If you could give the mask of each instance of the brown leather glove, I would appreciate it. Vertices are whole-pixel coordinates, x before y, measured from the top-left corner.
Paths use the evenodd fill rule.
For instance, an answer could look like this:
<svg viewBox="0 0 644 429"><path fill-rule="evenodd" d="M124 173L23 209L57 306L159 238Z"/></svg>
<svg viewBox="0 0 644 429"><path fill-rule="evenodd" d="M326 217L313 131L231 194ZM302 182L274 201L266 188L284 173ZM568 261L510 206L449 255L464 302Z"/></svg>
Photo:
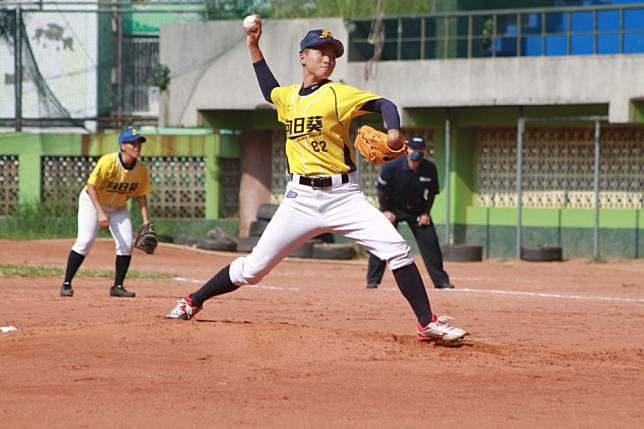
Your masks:
<svg viewBox="0 0 644 429"><path fill-rule="evenodd" d="M364 125L359 129L354 142L354 146L369 163L380 164L390 161L407 154L408 141L405 139L401 148L397 150L392 150L387 144L387 134L377 130L370 126Z"/></svg>

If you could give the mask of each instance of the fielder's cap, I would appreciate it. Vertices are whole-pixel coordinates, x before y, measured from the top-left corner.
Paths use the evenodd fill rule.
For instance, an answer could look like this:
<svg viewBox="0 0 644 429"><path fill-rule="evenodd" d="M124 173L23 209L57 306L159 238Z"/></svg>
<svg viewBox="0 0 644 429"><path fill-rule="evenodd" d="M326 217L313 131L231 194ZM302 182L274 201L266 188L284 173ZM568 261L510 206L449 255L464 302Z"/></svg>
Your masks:
<svg viewBox="0 0 644 429"><path fill-rule="evenodd" d="M427 148L427 145L423 137L419 136L416 136L412 137L408 144L409 147L413 149L423 149Z"/></svg>
<svg viewBox="0 0 644 429"><path fill-rule="evenodd" d="M343 44L337 39L335 39L331 31L324 29L310 30L300 42L300 52L307 48L312 48L320 46L324 44L331 44L336 52L336 59L342 56L344 52Z"/></svg>
<svg viewBox="0 0 644 429"><path fill-rule="evenodd" d="M129 143L137 141L140 141L141 143L146 142L146 138L140 134L139 130L133 127L127 127L120 133L119 138L119 144Z"/></svg>

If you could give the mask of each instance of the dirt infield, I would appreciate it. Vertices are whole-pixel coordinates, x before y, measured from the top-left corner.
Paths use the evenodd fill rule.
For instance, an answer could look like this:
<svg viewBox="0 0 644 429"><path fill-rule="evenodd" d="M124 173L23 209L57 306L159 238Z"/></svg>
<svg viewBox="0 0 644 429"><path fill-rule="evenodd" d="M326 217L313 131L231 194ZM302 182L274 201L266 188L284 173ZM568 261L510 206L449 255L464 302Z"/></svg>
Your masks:
<svg viewBox="0 0 644 429"><path fill-rule="evenodd" d="M258 287L247 287L209 302L194 322L173 322L162 320L178 297L194 289L237 255L205 252L162 244L154 257L136 252L131 268L140 271L162 271L182 278L173 280L133 280L125 285L138 294L133 300L108 297L109 280L78 278L74 284L76 295L70 299L57 296L61 279L0 278L0 326L15 325L19 331L0 335L0 427L96 428L115 427L392 428L424 427L445 428L564 428L636 428L644 425L644 261L537 263L502 261L446 264L457 290L429 290L434 311L455 317L454 324L471 332L466 346L450 349L416 341L413 316L388 272L380 289L365 290L366 261L335 262L286 259ZM21 242L0 240L0 262L6 264L64 265L72 241ZM114 265L112 241L100 239L83 268L110 269Z"/></svg>

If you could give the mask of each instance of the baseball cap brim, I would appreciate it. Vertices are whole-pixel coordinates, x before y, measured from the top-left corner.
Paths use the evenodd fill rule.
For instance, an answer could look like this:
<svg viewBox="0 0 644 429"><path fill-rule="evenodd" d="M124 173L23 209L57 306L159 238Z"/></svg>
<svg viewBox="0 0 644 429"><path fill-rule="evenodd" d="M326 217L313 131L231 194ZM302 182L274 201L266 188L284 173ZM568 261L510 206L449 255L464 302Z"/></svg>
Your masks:
<svg viewBox="0 0 644 429"><path fill-rule="evenodd" d="M134 135L124 138L120 141L120 144L130 143L135 142L137 141L141 143L145 143L147 141L145 137L141 135Z"/></svg>
<svg viewBox="0 0 644 429"><path fill-rule="evenodd" d="M331 45L334 49L336 53L336 59L342 56L344 52L344 48L342 44L339 40L326 38L327 39L322 39L314 40L306 44L302 49L313 48L321 46L325 44Z"/></svg>

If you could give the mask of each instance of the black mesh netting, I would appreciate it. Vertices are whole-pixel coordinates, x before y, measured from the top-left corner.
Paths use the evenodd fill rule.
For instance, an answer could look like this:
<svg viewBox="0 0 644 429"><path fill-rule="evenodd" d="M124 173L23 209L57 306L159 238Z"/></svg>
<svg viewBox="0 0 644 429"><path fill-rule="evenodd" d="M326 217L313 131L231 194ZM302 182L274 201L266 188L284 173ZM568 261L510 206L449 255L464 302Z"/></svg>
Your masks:
<svg viewBox="0 0 644 429"><path fill-rule="evenodd" d="M71 126L84 128L83 122L72 117L52 91L40 71L32 50L29 38L23 20L20 21L21 45L22 83L32 82L37 92L38 106L36 116L22 117L23 126ZM16 37L17 15L16 10L0 10L0 43L5 45L10 54L10 62L16 58ZM13 85L16 89L16 73L5 73L4 80L6 85ZM0 118L0 123L6 126L11 126L16 118Z"/></svg>

